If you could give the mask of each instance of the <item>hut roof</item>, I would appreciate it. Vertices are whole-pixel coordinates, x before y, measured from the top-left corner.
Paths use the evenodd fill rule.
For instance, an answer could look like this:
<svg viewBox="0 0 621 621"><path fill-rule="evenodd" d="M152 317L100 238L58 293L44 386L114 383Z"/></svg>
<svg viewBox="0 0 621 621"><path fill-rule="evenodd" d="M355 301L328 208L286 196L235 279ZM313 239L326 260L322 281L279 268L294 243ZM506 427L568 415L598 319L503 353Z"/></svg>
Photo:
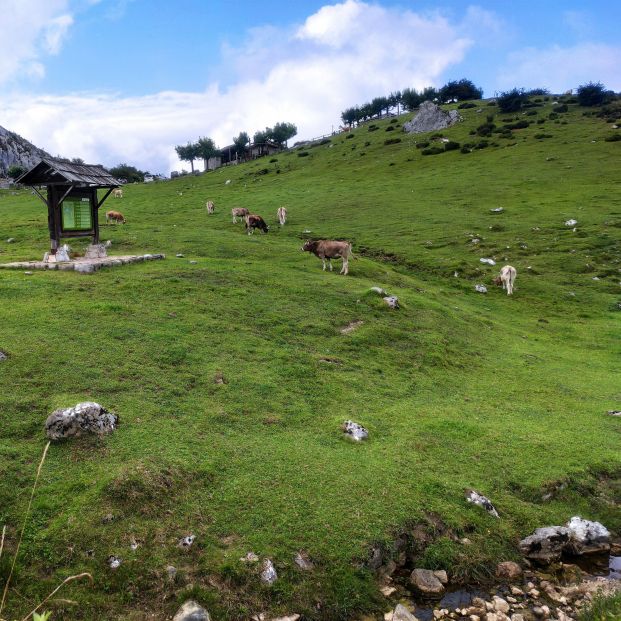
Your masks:
<svg viewBox="0 0 621 621"><path fill-rule="evenodd" d="M80 187L92 187L107 188L120 186L121 182L112 176L109 172L99 165L76 164L55 158L44 158L30 170L17 179L17 182L26 185L65 185L69 184Z"/></svg>

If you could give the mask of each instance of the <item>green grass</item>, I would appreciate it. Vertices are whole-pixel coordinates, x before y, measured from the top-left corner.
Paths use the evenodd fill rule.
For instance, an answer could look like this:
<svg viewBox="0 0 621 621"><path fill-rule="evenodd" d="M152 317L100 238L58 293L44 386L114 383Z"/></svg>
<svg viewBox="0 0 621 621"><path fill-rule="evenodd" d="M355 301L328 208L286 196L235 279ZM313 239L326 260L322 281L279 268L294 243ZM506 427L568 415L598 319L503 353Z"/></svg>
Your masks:
<svg viewBox="0 0 621 621"><path fill-rule="evenodd" d="M44 441L43 422L53 409L92 399L119 413L121 425L113 436L60 442L50 448L22 548L8 611L16 618L68 576L87 570L96 579L94 588L68 584L64 596L80 606L57 603L52 619L141 619L144 611L170 615L188 594L197 597L217 619L247 619L250 613L303 613L308 619L345 619L386 606L371 573L362 566L372 544L388 544L399 531L434 514L454 534L474 541L467 550L443 536L421 552L420 563L464 580L489 577L494 561L517 557L516 542L537 527L581 514L619 532L620 421L604 414L619 405L621 212L618 143L605 141L610 126L574 105L551 121L547 104L508 140L493 134L486 149L423 156L414 142L431 138L386 131L386 119L323 143L207 174L153 185L127 185L124 199L105 203L126 215L126 226L102 225L102 239L111 239L113 253L166 252L167 260L101 271L91 276L62 272L0 271L0 348L10 355L0 366L0 523L9 525L9 547L14 544ZM45 206L27 191L0 194L0 258L1 262L39 258L48 246ZM307 236L348 239L355 245L348 278L321 271L321 261L299 249ZM482 139L468 134L496 112L494 124L519 117L485 106L461 111L466 121L442 133L462 145ZM267 218L271 233L247 237L228 215L233 206L245 206ZM237 560L249 551L273 559L281 579L271 588L261 586L256 569ZM515 296L508 297L490 281L504 262L518 268ZM502 517L497 521L463 500L467 486L491 497ZM359 445L344 441L338 427L348 417L368 427L371 440ZM393 312L367 291L376 284L399 297L403 308ZM313 573L298 572L292 558L303 549L317 562ZM188 553L176 548L177 539L192 532L198 537ZM569 484L546 503L540 497L560 481ZM290 221L279 229L275 210L285 204ZM165 569L170 563L180 570L176 583L167 583ZM105 565L110 553L124 559L116 573ZM347 336L339 330L355 319L365 323ZM480 257L496 257L497 268L479 263ZM563 224L570 217L579 220L576 233ZM479 281L490 288L486 296L473 291ZM208 217L204 205L210 198L217 212ZM128 547L133 536L142 544L135 552ZM229 383L213 381L220 371ZM0 560L0 587L6 574Z"/></svg>
<svg viewBox="0 0 621 621"><path fill-rule="evenodd" d="M605 597L596 597L587 610L580 615L580 621L619 621L621 618L621 592Z"/></svg>

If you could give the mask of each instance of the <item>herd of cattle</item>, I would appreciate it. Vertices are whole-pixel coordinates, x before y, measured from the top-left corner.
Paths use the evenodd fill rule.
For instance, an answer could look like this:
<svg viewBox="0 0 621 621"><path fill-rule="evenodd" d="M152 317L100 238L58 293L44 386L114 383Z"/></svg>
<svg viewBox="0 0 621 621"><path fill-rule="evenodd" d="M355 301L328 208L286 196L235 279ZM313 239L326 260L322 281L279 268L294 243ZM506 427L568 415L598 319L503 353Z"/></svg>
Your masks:
<svg viewBox="0 0 621 621"><path fill-rule="evenodd" d="M323 270L326 271L326 260L330 271L332 271L331 259L342 259L343 263L340 274L347 275L348 271L349 260L352 256L352 244L346 241L328 240L307 240L300 250L307 252L311 252L322 260ZM268 234L269 228L264 219L260 215L252 214L247 208L235 207L231 209L232 220L235 225L239 219L244 221L248 236L253 233L256 228ZM515 268L508 264L501 268L499 275L492 281L497 285L502 285L503 290L507 290L507 295L512 295L517 272ZM106 216L106 222L126 223L123 214L117 211L107 211ZM287 219L287 208L279 207L277 211L277 216L280 226L284 226ZM208 215L215 214L215 206L213 201L209 200L205 203ZM112 194L116 198L123 198L123 190L117 187Z"/></svg>

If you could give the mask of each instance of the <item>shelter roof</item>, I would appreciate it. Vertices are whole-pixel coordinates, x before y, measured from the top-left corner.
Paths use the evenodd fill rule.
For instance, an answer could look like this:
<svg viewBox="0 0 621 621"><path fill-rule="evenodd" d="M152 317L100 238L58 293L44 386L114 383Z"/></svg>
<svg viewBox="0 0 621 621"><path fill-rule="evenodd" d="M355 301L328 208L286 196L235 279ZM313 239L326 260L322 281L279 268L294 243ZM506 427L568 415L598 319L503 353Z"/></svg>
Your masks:
<svg viewBox="0 0 621 621"><path fill-rule="evenodd" d="M17 179L17 182L26 185L72 185L80 187L90 187L109 188L121 185L120 181L114 177L100 165L77 164L54 158L44 158L30 170Z"/></svg>

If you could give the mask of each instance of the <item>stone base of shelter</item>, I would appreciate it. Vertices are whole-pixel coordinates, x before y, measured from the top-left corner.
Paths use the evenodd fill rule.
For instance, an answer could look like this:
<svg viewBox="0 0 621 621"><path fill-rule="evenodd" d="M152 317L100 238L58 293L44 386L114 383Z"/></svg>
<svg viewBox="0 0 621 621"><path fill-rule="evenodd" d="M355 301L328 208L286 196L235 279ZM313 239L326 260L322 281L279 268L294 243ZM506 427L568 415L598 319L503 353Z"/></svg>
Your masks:
<svg viewBox="0 0 621 621"><path fill-rule="evenodd" d="M57 262L35 261L29 261L0 264L0 268L8 269L43 270L76 271L82 273L92 273L104 267L115 267L128 264L161 259L165 258L165 254L146 254L142 255L111 256L100 258L78 258L68 261Z"/></svg>

